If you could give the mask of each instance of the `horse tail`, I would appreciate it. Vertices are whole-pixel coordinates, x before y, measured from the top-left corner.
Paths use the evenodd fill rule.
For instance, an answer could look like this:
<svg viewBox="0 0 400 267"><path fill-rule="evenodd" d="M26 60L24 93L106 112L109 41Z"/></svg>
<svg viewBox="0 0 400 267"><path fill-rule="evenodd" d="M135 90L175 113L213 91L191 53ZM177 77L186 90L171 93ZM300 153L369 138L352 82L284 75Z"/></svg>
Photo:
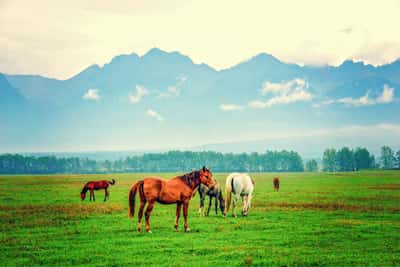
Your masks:
<svg viewBox="0 0 400 267"><path fill-rule="evenodd" d="M142 179L141 181L139 181L132 186L130 191L129 194L129 217L134 217L135 205L135 200L136 192L139 187L141 187L142 192L143 190L143 186L144 182ZM140 194L142 199L142 193L141 191Z"/></svg>
<svg viewBox="0 0 400 267"><path fill-rule="evenodd" d="M231 201L232 185L232 181L233 177L229 175L226 181L225 190L226 197L225 202L225 214L229 212L230 205Z"/></svg>
<svg viewBox="0 0 400 267"><path fill-rule="evenodd" d="M109 180L108 182L110 185L114 185L115 184L115 180L113 178L110 182Z"/></svg>

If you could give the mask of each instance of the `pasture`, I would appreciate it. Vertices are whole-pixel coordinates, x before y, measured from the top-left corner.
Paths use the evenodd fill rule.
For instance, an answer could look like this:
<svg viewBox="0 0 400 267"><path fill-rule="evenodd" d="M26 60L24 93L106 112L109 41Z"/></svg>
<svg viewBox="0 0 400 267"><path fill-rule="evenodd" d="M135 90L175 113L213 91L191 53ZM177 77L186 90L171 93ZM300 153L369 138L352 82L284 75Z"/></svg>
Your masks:
<svg viewBox="0 0 400 267"><path fill-rule="evenodd" d="M253 174L255 188L252 206L247 217L232 218L230 212L225 219L211 211L209 217L198 217L199 194L190 202L189 221L190 233L183 232L183 217L181 217L179 232L173 231L176 205L155 205L151 218L153 234L136 232L137 212L132 220L128 218L128 192L132 184L147 174L74 175L0 176L0 261L2 266L29 265L78 265L114 266L118 265L150 266L244 266L248 265L261 266L352 266L356 265L373 266L389 266L400 265L400 171L371 171L350 173L267 173ZM79 194L84 183L91 179L116 179L116 184L110 187L110 201L103 203L104 191L96 191L96 202L80 201ZM272 182L274 176L279 176L281 181L280 192L274 192ZM215 177L225 186L226 174L214 173ZM169 178L175 174L155 174Z"/></svg>

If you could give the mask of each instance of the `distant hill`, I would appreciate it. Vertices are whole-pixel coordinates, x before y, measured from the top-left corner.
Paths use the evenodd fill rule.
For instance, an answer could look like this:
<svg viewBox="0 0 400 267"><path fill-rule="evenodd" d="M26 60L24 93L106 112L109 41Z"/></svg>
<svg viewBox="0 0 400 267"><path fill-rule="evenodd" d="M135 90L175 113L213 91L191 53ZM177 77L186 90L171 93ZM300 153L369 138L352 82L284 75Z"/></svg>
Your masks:
<svg viewBox="0 0 400 267"><path fill-rule="evenodd" d="M92 65L66 81L34 75L0 75L0 113L2 113L3 129L0 139L1 152L14 151L24 152L129 150L137 151L160 150L179 148L207 148L226 151L263 151L268 148L296 149L304 155L320 154L326 147L340 145L370 145L372 150L379 143L400 144L393 139L400 136L398 128L400 107L398 101L398 91L400 87L400 61L377 67L349 60L338 66L302 66L283 62L271 55L263 53L255 56L230 68L218 71L205 64L196 64L188 57L177 52L167 52L154 48L141 57L134 53L116 56L105 66ZM342 136L339 142L334 135L335 128L368 126L363 134L359 131ZM322 129L331 129L332 138L303 137L308 131L314 132ZM383 128L377 135L372 126L382 124L394 126ZM253 140L271 140L271 136L285 135L290 132L292 137L276 138L272 141L248 141ZM219 145L203 145L215 143Z"/></svg>

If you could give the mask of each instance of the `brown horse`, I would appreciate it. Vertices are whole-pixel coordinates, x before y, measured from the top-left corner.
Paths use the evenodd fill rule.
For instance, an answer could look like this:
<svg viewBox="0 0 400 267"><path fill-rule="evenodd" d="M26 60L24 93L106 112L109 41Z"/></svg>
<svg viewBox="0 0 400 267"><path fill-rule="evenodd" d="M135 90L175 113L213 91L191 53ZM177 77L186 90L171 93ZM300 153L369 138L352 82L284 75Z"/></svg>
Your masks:
<svg viewBox="0 0 400 267"><path fill-rule="evenodd" d="M273 179L273 183L275 191L279 191L280 183L280 181L278 177L276 177Z"/></svg>
<svg viewBox="0 0 400 267"><path fill-rule="evenodd" d="M166 180L156 177L147 177L135 183L132 187L129 193L129 216L134 217L136 191L139 191L140 201L140 206L138 214L138 221L137 230L141 232L143 212L145 205L148 202L147 208L145 212L146 228L147 232L151 233L149 218L155 202L163 204L177 204L176 211L175 229L178 230L178 224L182 206L183 206L184 220L184 227L186 232L191 230L189 229L187 221L189 202L190 201L194 191L201 183L211 188L215 184L211 171L204 167L202 169Z"/></svg>
<svg viewBox="0 0 400 267"><path fill-rule="evenodd" d="M86 196L86 192L90 190L90 201L91 201L93 197L93 201L95 201L94 189L95 190L105 189L105 196L104 200L105 202L108 198L109 200L109 194L108 189L109 185L113 185L115 184L115 180L113 178L112 181L103 180L97 181L90 181L85 184L80 194L81 199L82 201L84 200Z"/></svg>

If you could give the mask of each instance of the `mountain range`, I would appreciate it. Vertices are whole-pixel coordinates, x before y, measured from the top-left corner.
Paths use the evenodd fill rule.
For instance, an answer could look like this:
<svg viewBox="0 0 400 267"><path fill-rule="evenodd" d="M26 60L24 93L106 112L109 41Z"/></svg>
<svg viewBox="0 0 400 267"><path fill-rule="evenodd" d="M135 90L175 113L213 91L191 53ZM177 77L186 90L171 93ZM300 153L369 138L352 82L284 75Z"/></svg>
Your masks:
<svg viewBox="0 0 400 267"><path fill-rule="evenodd" d="M326 147L354 146L366 146L377 153L380 145L387 144L399 149L400 127L398 93L400 89L400 60L385 65L375 66L348 60L337 66L303 66L283 62L271 55L262 53L227 69L217 70L205 64L196 64L188 57L178 52L166 52L154 47L141 57L134 53L116 56L104 66L92 65L69 79L61 80L35 75L18 75L0 74L0 152L94 151L129 150L165 150L169 149L214 150L229 152L239 152L264 151L268 149L294 149L307 157L318 157Z"/></svg>

